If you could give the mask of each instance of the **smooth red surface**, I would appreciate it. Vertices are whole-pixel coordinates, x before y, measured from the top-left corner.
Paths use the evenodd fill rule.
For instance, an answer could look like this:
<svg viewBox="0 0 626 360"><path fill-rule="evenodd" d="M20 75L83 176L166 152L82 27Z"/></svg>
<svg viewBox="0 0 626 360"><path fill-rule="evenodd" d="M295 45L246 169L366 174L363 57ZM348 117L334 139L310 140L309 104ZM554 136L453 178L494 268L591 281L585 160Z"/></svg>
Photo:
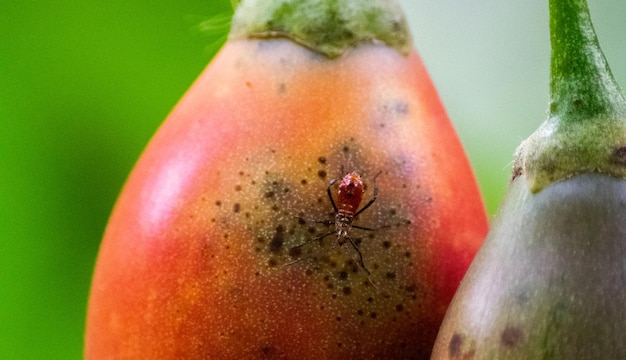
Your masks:
<svg viewBox="0 0 626 360"><path fill-rule="evenodd" d="M87 359L232 359L271 358L306 359L427 358L447 305L488 229L482 202L469 164L421 61L414 52L406 58L383 46L363 46L338 59L328 60L286 40L228 42L163 124L135 167L110 218L98 258L88 310L85 355ZM330 219L332 208L325 193L330 179L341 177L340 169L359 172L365 183L364 203L372 197L374 175L379 192L377 202L354 222L362 226L381 229L373 232L351 229L372 277L354 266L354 248L336 245L332 236L321 242L310 240L328 229L317 221ZM295 260L289 250L305 242Z"/></svg>

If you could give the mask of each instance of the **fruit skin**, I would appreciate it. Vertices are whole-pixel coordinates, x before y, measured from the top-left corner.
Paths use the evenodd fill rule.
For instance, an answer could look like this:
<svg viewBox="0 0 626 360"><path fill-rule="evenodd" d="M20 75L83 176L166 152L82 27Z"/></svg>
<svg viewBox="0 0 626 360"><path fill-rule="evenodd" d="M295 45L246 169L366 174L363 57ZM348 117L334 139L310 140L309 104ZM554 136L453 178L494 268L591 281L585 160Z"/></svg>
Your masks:
<svg viewBox="0 0 626 360"><path fill-rule="evenodd" d="M623 337L626 332L626 285L626 258L623 253L626 235L626 180L595 173L579 175L551 185L537 194L532 194L523 176L513 182L487 237L451 304L434 347L432 359L626 359L626 344Z"/></svg>
<svg viewBox="0 0 626 360"><path fill-rule="evenodd" d="M85 352L86 359L126 358L193 359L293 358L308 359L427 358L449 301L486 233L487 221L482 202L466 157L418 55L414 51L406 57L385 46L363 45L332 61L285 39L229 41L177 106L150 143L129 178L109 221L98 258L88 309ZM380 192L376 203L356 220L354 224L380 229L373 231L351 230L371 274L370 278L354 264L354 251L347 245L338 248L332 235L320 243L311 239L329 229L313 221L330 219L333 211L325 192L330 179L342 177L341 169L359 172L366 184L364 202L372 196L374 175ZM290 249L306 241L301 254L290 254Z"/></svg>

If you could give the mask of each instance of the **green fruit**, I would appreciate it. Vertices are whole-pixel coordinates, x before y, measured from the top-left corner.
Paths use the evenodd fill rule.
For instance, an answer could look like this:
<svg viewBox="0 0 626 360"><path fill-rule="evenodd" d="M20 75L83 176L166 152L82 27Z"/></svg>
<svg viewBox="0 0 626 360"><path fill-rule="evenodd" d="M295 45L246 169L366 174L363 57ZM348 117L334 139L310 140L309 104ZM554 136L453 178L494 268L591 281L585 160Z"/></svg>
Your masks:
<svg viewBox="0 0 626 360"><path fill-rule="evenodd" d="M513 181L499 213L484 244L463 281L447 314L436 343L434 359L626 359L626 255L626 181L601 174L583 174L552 185L535 195L530 192L523 176Z"/></svg>
<svg viewBox="0 0 626 360"><path fill-rule="evenodd" d="M503 204L481 249L472 264L448 310L435 344L432 359L626 359L626 102L613 78L598 43L585 0L550 0L550 23L552 48L549 115L545 123L518 148L511 184Z"/></svg>

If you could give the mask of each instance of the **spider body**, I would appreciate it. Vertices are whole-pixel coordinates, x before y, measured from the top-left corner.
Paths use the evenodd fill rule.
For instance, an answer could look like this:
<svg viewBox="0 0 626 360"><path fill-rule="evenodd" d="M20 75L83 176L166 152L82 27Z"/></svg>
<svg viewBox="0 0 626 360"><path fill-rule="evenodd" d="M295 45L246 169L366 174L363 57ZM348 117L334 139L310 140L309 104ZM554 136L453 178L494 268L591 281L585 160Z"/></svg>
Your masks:
<svg viewBox="0 0 626 360"><path fill-rule="evenodd" d="M332 188L338 179L331 180L327 188L327 194L335 212L335 221L317 221L326 225L334 225L334 231L326 233L315 238L315 240L321 240L331 235L335 234L339 247L349 242L358 255L357 264L369 275L370 273L364 264L363 257L357 245L350 236L350 231L353 227L362 230L372 231L376 229L353 225L354 220L374 203L378 194L378 188L374 186L373 196L371 200L359 209L365 191L365 187L359 174L355 172L348 173L339 181L337 195L337 202L335 202L332 193ZM304 245L307 243L296 246L296 248Z"/></svg>

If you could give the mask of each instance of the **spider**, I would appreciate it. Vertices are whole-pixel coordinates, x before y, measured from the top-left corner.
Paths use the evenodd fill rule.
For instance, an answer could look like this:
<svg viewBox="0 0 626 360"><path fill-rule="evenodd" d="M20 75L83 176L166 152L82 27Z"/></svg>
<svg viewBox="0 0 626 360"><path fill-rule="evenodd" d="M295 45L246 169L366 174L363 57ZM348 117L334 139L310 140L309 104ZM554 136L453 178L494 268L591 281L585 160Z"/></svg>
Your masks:
<svg viewBox="0 0 626 360"><path fill-rule="evenodd" d="M349 235L351 228L369 231L378 230L353 224L354 220L362 213L373 205L377 198L378 194L378 189L375 185L373 192L373 196L364 206L359 209L365 191L363 182L360 175L356 172L350 172L340 179L338 186L337 197L337 203L333 198L331 190L332 186L337 182L337 179L332 179L327 188L327 194L335 213L335 220L315 221L328 226L334 225L334 230L316 237L312 240L321 240L331 235L336 234L337 244L341 246L348 243L353 247L358 255L358 264L368 275L372 275L365 265L362 254L354 240ZM295 246L292 250L303 246L309 242ZM374 181L380 173L380 172L374 177Z"/></svg>

